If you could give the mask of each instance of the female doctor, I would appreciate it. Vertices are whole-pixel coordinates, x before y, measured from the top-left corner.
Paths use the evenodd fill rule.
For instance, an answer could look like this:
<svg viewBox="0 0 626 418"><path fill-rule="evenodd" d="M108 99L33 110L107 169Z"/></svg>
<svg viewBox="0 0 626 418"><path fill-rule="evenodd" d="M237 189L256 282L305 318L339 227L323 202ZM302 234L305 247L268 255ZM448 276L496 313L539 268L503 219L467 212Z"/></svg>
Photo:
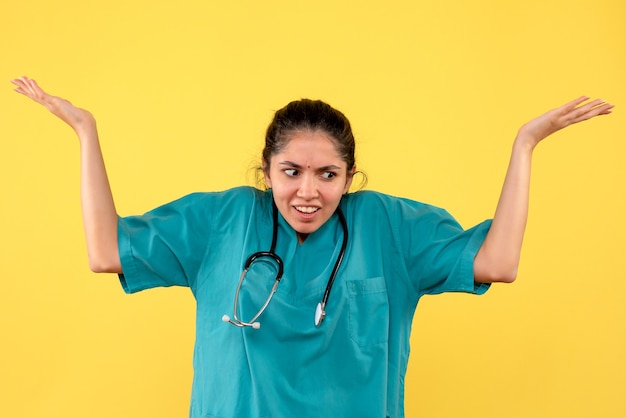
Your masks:
<svg viewBox="0 0 626 418"><path fill-rule="evenodd" d="M130 293L158 286L189 286L197 301L197 322L190 417L403 417L404 377L408 360L411 323L420 296L451 291L484 293L490 283L515 281L527 216L532 152L540 141L566 126L611 112L612 104L581 97L522 125L517 135L494 218L465 231L446 211L425 204L369 191L347 193L355 173L354 140L349 122L343 114L321 101L302 100L290 103L276 113L267 131L262 164L267 191L243 187L216 193L195 193L138 216L121 218L117 214L107 178L93 115L63 99L45 93L32 78L13 79L17 91L43 105L77 132L81 150L81 199L90 268L94 271L118 273L124 290Z"/></svg>

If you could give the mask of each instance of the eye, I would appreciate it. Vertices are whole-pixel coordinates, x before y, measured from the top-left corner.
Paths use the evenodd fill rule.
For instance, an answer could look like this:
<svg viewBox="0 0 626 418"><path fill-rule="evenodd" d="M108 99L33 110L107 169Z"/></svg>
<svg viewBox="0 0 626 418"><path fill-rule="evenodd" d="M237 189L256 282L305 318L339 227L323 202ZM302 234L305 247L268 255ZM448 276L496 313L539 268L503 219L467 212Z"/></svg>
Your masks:
<svg viewBox="0 0 626 418"><path fill-rule="evenodd" d="M322 178L328 180L333 179L336 175L336 173L335 172L327 171L325 172L323 172L321 176Z"/></svg>
<svg viewBox="0 0 626 418"><path fill-rule="evenodd" d="M290 169L292 168L288 169L283 170L283 171L287 176L294 177L298 175L299 174L297 170L295 169Z"/></svg>

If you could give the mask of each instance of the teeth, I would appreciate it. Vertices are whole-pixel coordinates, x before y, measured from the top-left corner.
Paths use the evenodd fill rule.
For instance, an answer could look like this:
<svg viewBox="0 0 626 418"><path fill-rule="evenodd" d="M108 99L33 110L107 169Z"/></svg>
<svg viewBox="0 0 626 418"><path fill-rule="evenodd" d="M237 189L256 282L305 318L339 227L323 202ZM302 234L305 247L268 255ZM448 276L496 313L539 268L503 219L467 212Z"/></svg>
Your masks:
<svg viewBox="0 0 626 418"><path fill-rule="evenodd" d="M316 212L318 209L319 208L312 207L297 206L295 207L298 211L309 214Z"/></svg>

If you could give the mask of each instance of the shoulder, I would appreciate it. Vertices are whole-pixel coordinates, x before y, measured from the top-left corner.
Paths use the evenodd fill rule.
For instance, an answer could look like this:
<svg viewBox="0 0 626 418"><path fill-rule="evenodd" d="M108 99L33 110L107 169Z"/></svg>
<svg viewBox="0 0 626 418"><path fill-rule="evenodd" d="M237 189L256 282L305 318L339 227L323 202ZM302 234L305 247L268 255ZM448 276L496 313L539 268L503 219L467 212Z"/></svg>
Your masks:
<svg viewBox="0 0 626 418"><path fill-rule="evenodd" d="M374 191L367 190L365 191L358 191L344 195L343 201L347 207L372 208L384 208L392 205L401 198Z"/></svg>
<svg viewBox="0 0 626 418"><path fill-rule="evenodd" d="M265 202L270 198L269 193L249 186L242 186L222 191L212 192L196 192L188 194L155 209L150 212L157 212L161 214L170 211L178 212L190 217L203 217L209 215L213 217L220 215L236 216L253 210L259 205L266 206Z"/></svg>
<svg viewBox="0 0 626 418"><path fill-rule="evenodd" d="M430 231L440 229L444 224L456 231L460 226L454 217L444 209L433 205L410 199L372 191L362 191L345 195L342 207L346 217L356 230L367 230L388 231L395 236L412 236L416 234L424 234Z"/></svg>
<svg viewBox="0 0 626 418"><path fill-rule="evenodd" d="M244 204L242 205L253 204L257 201L261 201L267 193L255 188L247 186L242 186L222 191L210 192L194 192L180 198L176 201L191 205L204 204L210 205L217 204Z"/></svg>
<svg viewBox="0 0 626 418"><path fill-rule="evenodd" d="M400 217L418 215L425 215L429 213L438 214L448 214L444 209L418 201L402 197L399 197L374 191L360 191L344 195L344 203L346 211L365 212L377 212Z"/></svg>

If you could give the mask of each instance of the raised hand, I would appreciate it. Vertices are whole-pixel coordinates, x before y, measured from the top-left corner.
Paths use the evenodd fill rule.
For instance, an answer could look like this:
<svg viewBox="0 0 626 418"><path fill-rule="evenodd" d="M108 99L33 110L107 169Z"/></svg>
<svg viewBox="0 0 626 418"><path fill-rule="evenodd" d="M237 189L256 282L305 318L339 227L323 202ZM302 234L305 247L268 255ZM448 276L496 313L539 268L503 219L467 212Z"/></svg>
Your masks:
<svg viewBox="0 0 626 418"><path fill-rule="evenodd" d="M79 137L81 153L81 199L88 256L91 269L96 272L122 272L118 251L117 236L117 215L100 147L95 120L91 113L75 106L65 99L51 95L42 90L35 81L26 77L21 77L11 82L18 87L15 90L47 108L52 113L71 126Z"/></svg>
<svg viewBox="0 0 626 418"><path fill-rule="evenodd" d="M610 114L614 106L599 99L589 101L588 97L582 96L560 107L551 110L523 125L518 132L518 139L522 139L528 141L533 148L536 145L543 139L559 130L576 123L584 121L600 115L605 115Z"/></svg>
<svg viewBox="0 0 626 418"><path fill-rule="evenodd" d="M512 281L516 278L528 212L531 163L534 148L542 140L555 132L573 124L587 120L597 116L610 114L614 106L599 99L589 101L588 97L580 97L560 107L549 111L525 124L521 127L515 140L503 187L491 227L475 259L474 266L475 278L477 282Z"/></svg>
<svg viewBox="0 0 626 418"><path fill-rule="evenodd" d="M78 133L80 138L82 133L88 133L95 131L96 123L94 117L89 111L77 107L67 100L47 93L39 87L35 80L25 77L21 77L10 82L17 86L15 91L24 95L47 108L52 113L68 124Z"/></svg>

